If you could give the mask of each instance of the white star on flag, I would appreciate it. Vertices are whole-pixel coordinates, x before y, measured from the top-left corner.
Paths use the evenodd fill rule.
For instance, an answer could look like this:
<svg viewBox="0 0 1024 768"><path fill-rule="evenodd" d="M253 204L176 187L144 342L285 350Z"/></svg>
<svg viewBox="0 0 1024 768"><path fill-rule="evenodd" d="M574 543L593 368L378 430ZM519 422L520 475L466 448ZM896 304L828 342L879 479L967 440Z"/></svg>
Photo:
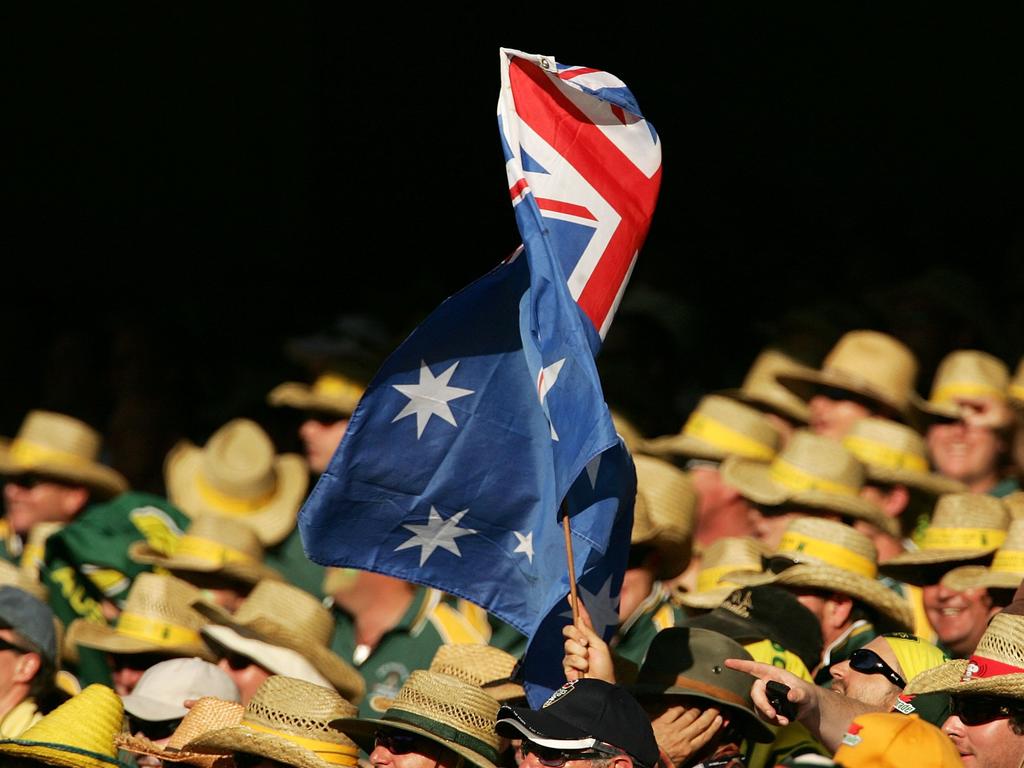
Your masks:
<svg viewBox="0 0 1024 768"><path fill-rule="evenodd" d="M525 535L517 531L512 531L519 543L512 553L524 553L528 558L529 563L532 564L532 559L534 554L532 538L532 531Z"/></svg>
<svg viewBox="0 0 1024 768"><path fill-rule="evenodd" d="M539 400L543 404L547 394L555 384L562 368L565 362L565 358L562 358L548 366L541 369L538 375L537 388ZM553 424L549 421L552 440L557 441L559 439Z"/></svg>
<svg viewBox="0 0 1024 768"><path fill-rule="evenodd" d="M426 524L406 524L402 526L415 535L394 549L397 551L418 546L421 547L420 560L420 566L424 565L427 560L437 548L442 548L461 558L461 553L455 539L462 536L478 533L475 529L457 528L458 524L469 509L462 510L456 513L446 520L442 518L435 508L431 506L428 520Z"/></svg>
<svg viewBox="0 0 1024 768"><path fill-rule="evenodd" d="M418 384L402 385L391 385L410 400L392 421L393 423L415 413L417 426L417 439L419 439L431 417L435 415L454 426L458 426L449 406L449 401L472 394L472 390L447 385L460 361L457 361L435 378L425 362L421 360L421 365Z"/></svg>
<svg viewBox="0 0 1024 768"><path fill-rule="evenodd" d="M618 595L614 599L610 594L612 577L610 574L596 595L580 585L578 587L578 595L589 613L594 631L601 637L605 637L605 630L609 627L617 627L619 623L618 608ZM564 617L572 618L572 609L560 615Z"/></svg>

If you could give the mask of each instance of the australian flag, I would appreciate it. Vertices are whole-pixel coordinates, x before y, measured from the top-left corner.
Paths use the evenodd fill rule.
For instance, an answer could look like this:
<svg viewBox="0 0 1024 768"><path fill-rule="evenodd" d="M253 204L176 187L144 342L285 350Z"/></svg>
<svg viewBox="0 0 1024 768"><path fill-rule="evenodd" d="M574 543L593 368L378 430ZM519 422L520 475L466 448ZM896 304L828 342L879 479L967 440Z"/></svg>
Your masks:
<svg viewBox="0 0 1024 768"><path fill-rule="evenodd" d="M299 515L306 552L316 562L380 572L435 587L483 606L531 638L523 666L528 695L535 705L563 682L561 627L570 620L567 565L561 513L570 514L577 584L598 631L609 637L617 625L617 600L629 544L635 483L633 465L612 424L593 359L612 320L653 215L660 179L660 141L623 82L600 70L562 66L552 58L501 49L502 83L498 115L511 197L524 245L514 255L436 309L383 364L353 415L344 440Z"/></svg>

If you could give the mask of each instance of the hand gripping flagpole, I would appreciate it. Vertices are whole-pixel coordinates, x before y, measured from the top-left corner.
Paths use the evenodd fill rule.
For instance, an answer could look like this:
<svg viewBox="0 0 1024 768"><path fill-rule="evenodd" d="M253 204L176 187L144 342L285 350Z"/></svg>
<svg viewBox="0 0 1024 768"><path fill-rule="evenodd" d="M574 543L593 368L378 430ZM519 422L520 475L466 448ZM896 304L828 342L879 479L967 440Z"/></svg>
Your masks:
<svg viewBox="0 0 1024 768"><path fill-rule="evenodd" d="M574 563L574 557L571 536L570 519L567 502L563 499L561 506L563 528L566 548L572 618L573 624L578 630L580 626L580 615ZM581 672L580 677L585 678L586 674Z"/></svg>

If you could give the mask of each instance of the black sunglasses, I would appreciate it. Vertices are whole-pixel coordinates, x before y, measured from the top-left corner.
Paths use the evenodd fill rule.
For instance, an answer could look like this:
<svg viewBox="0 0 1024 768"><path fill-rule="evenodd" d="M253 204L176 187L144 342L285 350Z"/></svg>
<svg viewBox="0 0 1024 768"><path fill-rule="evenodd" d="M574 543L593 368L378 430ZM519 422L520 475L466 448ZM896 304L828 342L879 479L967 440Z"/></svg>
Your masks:
<svg viewBox="0 0 1024 768"><path fill-rule="evenodd" d="M966 725L971 726L983 724L996 720L1024 714L1024 707L1020 701L996 697L984 696L952 696L950 706L951 714L956 716Z"/></svg>
<svg viewBox="0 0 1024 768"><path fill-rule="evenodd" d="M67 483L51 476L35 473L22 473L24 474L13 475L5 477L4 480L7 484L14 485L27 490L31 490L37 486L46 483L61 485L67 485Z"/></svg>
<svg viewBox="0 0 1024 768"><path fill-rule="evenodd" d="M0 652L10 650L22 654L37 652L30 649L19 646L0 637Z"/></svg>
<svg viewBox="0 0 1024 768"><path fill-rule="evenodd" d="M375 733L374 740L375 745L383 748L396 755L403 755L415 751L424 751L416 749L417 745L422 743L423 739L415 734L391 728L378 728Z"/></svg>
<svg viewBox="0 0 1024 768"><path fill-rule="evenodd" d="M547 768L563 768L567 762L574 760L585 760L598 759L621 753L609 747L605 748L599 745L587 750L564 750L546 747L524 739L519 749L524 758L533 753L539 764Z"/></svg>
<svg viewBox="0 0 1024 768"><path fill-rule="evenodd" d="M153 741L169 738L181 723L181 718L167 720L153 721L140 718L130 714L127 714L128 723L132 736L140 732Z"/></svg>
<svg viewBox="0 0 1024 768"><path fill-rule="evenodd" d="M907 685L906 681L872 650L866 648L862 648L853 652L849 659L850 667L856 671L866 674L881 674L900 689L904 689Z"/></svg>

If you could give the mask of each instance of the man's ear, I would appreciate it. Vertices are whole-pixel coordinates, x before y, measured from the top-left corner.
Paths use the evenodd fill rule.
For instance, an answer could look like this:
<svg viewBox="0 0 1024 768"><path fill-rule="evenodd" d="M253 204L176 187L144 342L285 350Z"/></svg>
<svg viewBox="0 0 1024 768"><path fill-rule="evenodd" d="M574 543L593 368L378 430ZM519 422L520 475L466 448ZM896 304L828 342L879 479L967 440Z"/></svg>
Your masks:
<svg viewBox="0 0 1024 768"><path fill-rule="evenodd" d="M35 676L41 667L42 663L40 655L34 652L30 652L20 656L14 670L12 678L14 682L25 683L29 683Z"/></svg>
<svg viewBox="0 0 1024 768"><path fill-rule="evenodd" d="M837 593L834 593L826 598L826 611L824 619L832 628L837 629L844 627L849 620L853 607L853 599L849 596Z"/></svg>
<svg viewBox="0 0 1024 768"><path fill-rule="evenodd" d="M908 507L910 500L910 493L907 487L901 484L897 484L890 487L889 491L885 495L883 499L882 508L888 518L897 518Z"/></svg>

